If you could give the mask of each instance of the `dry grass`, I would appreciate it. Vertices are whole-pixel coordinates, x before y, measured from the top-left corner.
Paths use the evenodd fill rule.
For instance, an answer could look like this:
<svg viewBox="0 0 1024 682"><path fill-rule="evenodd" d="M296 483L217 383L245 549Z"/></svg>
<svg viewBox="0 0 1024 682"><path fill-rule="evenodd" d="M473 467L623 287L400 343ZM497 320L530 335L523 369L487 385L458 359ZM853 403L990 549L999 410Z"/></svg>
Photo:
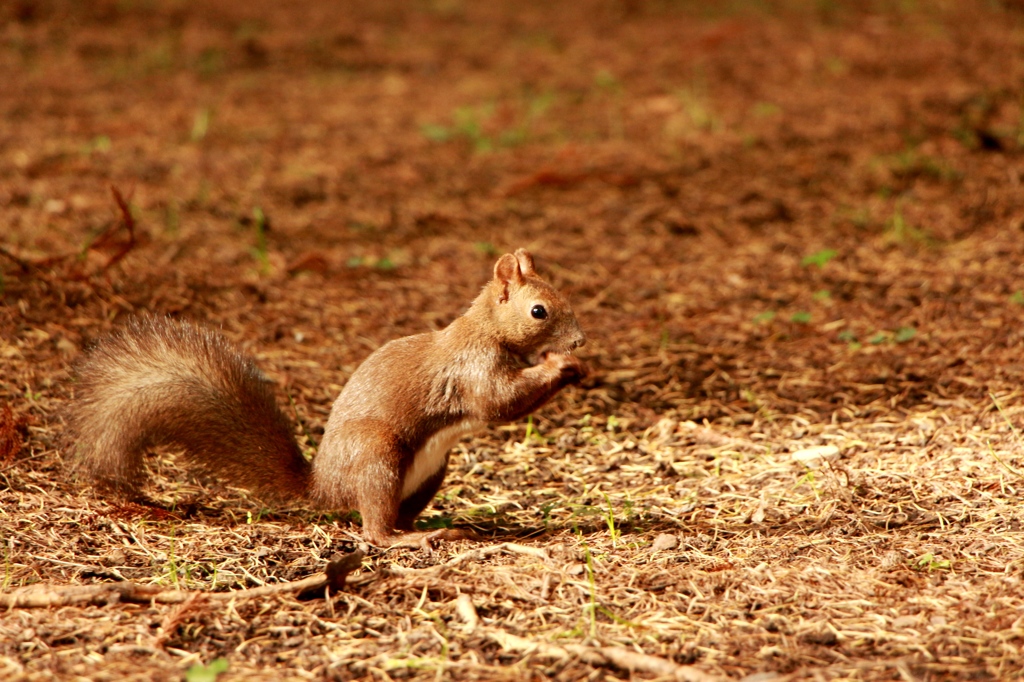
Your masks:
<svg viewBox="0 0 1024 682"><path fill-rule="evenodd" d="M297 508L266 508L244 492L188 478L167 455L153 458L152 507L106 500L69 476L60 454L68 364L83 347L136 310L186 316L215 326L252 353L275 380L303 445L313 449L336 393L362 357L389 338L447 324L483 284L496 251L527 245L547 275L569 293L591 341L583 351L595 373L525 423L498 426L457 448L446 484L424 522L476 528L483 542L445 544L432 553L371 551L343 594L299 600L293 595L4 610L0 615L0 679L180 679L193 666L227 659L222 679L565 679L928 680L1024 678L1024 450L1021 347L1024 274L1020 14L990 3L847 6L797 2L718 13L654 3L594 3L581 22L576 8L437 3L292 9L273 3L207 3L206 12L172 3L63 3L0 7L0 68L11 74L0 127L0 527L4 592L35 584L88 585L118 582L216 593L304 579L359 543L353 521ZM109 199L113 183L131 214Z"/></svg>

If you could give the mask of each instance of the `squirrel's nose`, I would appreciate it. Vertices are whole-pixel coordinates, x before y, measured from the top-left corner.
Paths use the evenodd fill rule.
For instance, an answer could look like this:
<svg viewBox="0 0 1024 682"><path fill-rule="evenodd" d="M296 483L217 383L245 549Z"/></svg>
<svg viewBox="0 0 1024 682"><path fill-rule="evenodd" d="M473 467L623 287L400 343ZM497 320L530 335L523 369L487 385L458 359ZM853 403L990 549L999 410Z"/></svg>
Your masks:
<svg viewBox="0 0 1024 682"><path fill-rule="evenodd" d="M573 341L572 345L572 349L574 350L585 345L587 340L585 336L581 330L578 336Z"/></svg>

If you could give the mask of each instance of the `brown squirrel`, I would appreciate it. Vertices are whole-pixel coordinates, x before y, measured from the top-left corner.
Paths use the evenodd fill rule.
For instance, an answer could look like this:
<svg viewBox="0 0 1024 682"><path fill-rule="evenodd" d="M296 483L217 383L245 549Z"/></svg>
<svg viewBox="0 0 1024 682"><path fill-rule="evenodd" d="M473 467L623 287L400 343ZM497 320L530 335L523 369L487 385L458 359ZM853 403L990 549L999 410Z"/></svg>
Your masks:
<svg viewBox="0 0 1024 682"><path fill-rule="evenodd" d="M444 479L449 450L459 438L488 422L517 420L544 404L565 386L584 377L586 368L571 352L585 343L585 337L567 301L536 274L531 254L521 249L498 258L492 278L466 312L442 330L395 339L372 353L354 373L334 403L315 459L307 462L294 438L291 424L276 405L272 384L253 363L214 331L167 319L136 319L94 348L76 366L78 381L68 414L69 432L80 466L104 486L126 495L138 494L144 476L142 455L156 446L180 449L189 463L200 471L274 499L304 499L320 509L359 511L363 520L363 538L377 546L428 546L432 538L454 539L468 536L458 530L412 533L414 519L430 503Z"/></svg>

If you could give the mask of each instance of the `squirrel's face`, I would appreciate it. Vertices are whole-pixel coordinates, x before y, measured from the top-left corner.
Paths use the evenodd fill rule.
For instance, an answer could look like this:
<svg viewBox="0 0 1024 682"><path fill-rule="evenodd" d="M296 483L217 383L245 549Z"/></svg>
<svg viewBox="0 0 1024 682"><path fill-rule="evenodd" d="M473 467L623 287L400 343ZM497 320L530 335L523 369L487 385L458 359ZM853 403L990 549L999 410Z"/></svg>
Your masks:
<svg viewBox="0 0 1024 682"><path fill-rule="evenodd" d="M496 263L494 284L497 295L495 315L507 346L530 364L537 364L547 352L569 353L586 343L586 338L568 302L556 291L536 274L530 254L520 248L513 254L506 254Z"/></svg>

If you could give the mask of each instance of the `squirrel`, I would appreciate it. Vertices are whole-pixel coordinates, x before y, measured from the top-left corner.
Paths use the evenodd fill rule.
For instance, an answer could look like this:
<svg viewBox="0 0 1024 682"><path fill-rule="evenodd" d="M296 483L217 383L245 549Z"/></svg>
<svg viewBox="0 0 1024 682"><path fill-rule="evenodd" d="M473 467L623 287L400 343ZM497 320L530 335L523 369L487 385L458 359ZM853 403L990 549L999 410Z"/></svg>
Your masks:
<svg viewBox="0 0 1024 682"><path fill-rule="evenodd" d="M162 318L136 318L93 348L76 365L77 384L67 413L68 435L80 467L104 488L126 496L138 495L144 477L143 454L159 445L174 448L197 470L274 500L301 500L318 509L360 512L363 539L378 547L413 546L430 547L431 540L471 538L473 534L454 529L415 533L412 522L433 499L445 476L450 448L462 437L489 422L518 420L543 405L564 387L582 380L587 368L572 352L587 340L567 300L536 274L531 254L521 249L497 259L490 280L465 313L443 329L392 340L369 355L353 374L333 404L316 456L310 462L302 455L289 420L277 406L270 379L219 333L185 322Z"/></svg>

